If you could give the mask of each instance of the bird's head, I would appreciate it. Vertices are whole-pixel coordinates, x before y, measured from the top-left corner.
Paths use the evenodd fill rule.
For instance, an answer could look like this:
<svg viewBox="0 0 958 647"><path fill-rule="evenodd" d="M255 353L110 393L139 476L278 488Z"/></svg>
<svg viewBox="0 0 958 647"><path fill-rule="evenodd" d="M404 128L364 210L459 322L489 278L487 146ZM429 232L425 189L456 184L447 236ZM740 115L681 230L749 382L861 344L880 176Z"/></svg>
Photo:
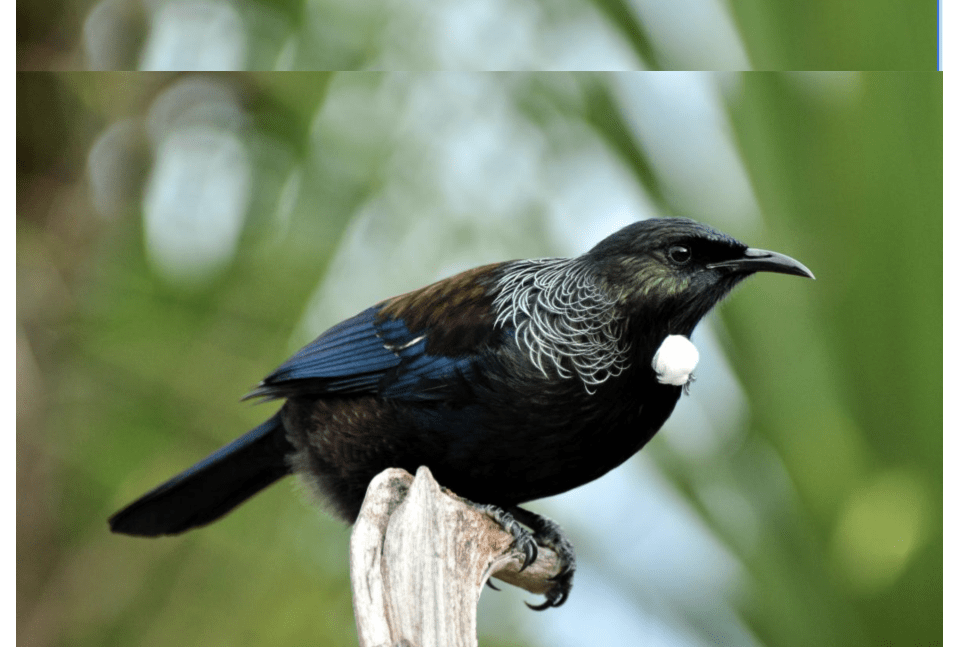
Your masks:
<svg viewBox="0 0 958 647"><path fill-rule="evenodd" d="M644 220L625 227L599 243L582 257L592 268L602 288L622 306L631 318L639 318L646 329L663 329L667 334L689 335L702 317L743 279L757 272L774 272L814 278L811 272L801 263L785 255L749 247L728 235L688 219L670 218Z"/></svg>

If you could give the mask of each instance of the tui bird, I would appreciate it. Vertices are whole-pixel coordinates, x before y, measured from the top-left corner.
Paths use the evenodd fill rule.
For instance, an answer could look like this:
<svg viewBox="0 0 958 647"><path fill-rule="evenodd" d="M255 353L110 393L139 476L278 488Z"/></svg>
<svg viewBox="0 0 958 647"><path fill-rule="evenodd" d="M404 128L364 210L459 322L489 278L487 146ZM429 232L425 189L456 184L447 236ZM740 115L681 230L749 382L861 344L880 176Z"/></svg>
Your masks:
<svg viewBox="0 0 958 647"><path fill-rule="evenodd" d="M426 464L440 484L480 505L514 535L529 564L536 557L536 541L557 550L564 567L540 608L560 605L567 599L574 570L573 548L553 521L519 507L521 503L565 492L602 476L640 450L668 419L691 376L698 355L688 339L701 318L745 278L759 271L814 277L806 267L788 256L749 247L721 232L684 218L639 221L616 232L579 257L511 261L479 267L377 304L329 329L270 374L246 398L286 400L280 410L267 421L114 514L109 521L113 532L144 536L170 535L208 524L281 477L299 472L332 512L349 523L355 522L370 479L388 467L413 471Z"/></svg>

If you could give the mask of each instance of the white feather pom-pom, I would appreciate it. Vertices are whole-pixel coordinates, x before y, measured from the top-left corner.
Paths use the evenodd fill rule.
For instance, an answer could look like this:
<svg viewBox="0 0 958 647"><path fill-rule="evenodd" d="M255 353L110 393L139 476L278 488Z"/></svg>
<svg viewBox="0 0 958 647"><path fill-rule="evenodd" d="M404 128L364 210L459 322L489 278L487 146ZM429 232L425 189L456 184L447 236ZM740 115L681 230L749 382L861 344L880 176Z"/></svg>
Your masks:
<svg viewBox="0 0 958 647"><path fill-rule="evenodd" d="M699 352L687 337L676 335L668 335L662 343L653 358L652 366L657 375L660 383L680 386L688 383L699 360Z"/></svg>

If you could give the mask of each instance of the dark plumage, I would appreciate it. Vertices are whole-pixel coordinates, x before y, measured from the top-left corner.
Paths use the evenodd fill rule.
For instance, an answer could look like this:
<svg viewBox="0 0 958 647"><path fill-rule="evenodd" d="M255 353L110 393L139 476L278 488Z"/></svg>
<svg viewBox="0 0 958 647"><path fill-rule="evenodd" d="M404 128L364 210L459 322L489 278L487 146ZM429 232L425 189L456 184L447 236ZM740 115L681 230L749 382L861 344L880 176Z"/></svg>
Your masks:
<svg viewBox="0 0 958 647"><path fill-rule="evenodd" d="M689 336L701 318L743 279L759 270L812 277L803 265L785 256L750 248L728 236L687 219L662 219L637 222L615 233L578 258L506 262L480 267L382 302L331 328L268 376L248 397L287 400L278 413L265 423L114 515L109 521L114 532L149 536L178 533L213 521L262 488L290 472L300 472L338 517L354 522L371 478L389 466L413 471L426 464L440 483L465 498L512 512L551 546L564 542L553 525L546 529L516 505L563 492L604 475L643 447L669 417L683 389L679 385L659 383L652 359L666 335ZM568 593L571 573L546 605L559 605Z"/></svg>

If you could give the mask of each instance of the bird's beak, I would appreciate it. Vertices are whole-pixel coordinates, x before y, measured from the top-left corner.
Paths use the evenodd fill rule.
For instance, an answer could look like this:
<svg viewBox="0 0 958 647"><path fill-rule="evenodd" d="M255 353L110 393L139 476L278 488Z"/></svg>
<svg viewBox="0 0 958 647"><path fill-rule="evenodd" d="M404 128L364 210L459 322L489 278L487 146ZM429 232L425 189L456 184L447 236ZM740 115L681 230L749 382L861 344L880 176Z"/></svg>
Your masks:
<svg viewBox="0 0 958 647"><path fill-rule="evenodd" d="M740 258L708 264L707 268L723 268L738 273L750 273L763 271L802 276L813 279L815 278L812 272L800 262L788 256L776 252L753 248L747 248Z"/></svg>

